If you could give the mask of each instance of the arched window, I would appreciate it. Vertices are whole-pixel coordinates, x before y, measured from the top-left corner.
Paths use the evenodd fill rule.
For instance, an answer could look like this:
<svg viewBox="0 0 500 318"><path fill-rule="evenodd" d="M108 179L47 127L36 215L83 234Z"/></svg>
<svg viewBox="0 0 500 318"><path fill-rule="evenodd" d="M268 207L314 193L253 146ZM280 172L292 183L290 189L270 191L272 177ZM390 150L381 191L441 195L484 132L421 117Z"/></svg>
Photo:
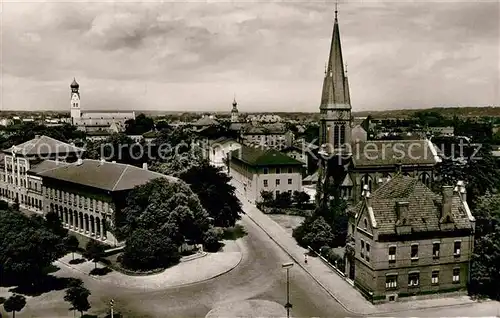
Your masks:
<svg viewBox="0 0 500 318"><path fill-rule="evenodd" d="M343 145L346 141L346 128L345 124L343 124L339 126L340 132L340 144Z"/></svg>

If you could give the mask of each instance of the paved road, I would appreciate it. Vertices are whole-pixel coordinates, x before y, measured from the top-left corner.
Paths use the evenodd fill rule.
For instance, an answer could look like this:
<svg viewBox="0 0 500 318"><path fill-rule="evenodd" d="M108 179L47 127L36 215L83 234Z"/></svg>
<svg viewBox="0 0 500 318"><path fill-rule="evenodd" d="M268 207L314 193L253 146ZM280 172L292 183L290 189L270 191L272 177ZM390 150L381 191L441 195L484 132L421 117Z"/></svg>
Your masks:
<svg viewBox="0 0 500 318"><path fill-rule="evenodd" d="M78 273L72 273L72 277L81 277L92 293L90 300L94 309L92 313L104 313L109 299L113 298L115 302L115 308L130 317L203 317L214 307L219 303L232 302L248 299L261 299L273 301L284 304L286 300L286 275L280 264L290 261L289 257L247 217L243 215L242 224L248 233L242 240L243 258L239 266L229 273L209 281L188 286L151 292L138 289L129 289L113 287L93 279L86 275ZM353 316L348 314L328 295L299 267L295 266L291 269L290 280L291 302L294 306L290 315L296 317L340 317ZM23 310L22 317L73 317L67 312L68 305L62 301L63 292L56 292L40 296L44 299L43 304L34 304Z"/></svg>

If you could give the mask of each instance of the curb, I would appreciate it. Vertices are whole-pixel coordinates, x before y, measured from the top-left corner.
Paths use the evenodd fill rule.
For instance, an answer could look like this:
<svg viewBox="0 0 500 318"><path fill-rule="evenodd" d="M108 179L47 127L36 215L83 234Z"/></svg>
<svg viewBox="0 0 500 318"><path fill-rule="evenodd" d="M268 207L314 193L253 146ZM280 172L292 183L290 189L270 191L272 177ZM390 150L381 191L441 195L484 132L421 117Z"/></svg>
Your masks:
<svg viewBox="0 0 500 318"><path fill-rule="evenodd" d="M255 224L274 242L300 267L330 296L336 301L340 304L343 309L350 313L358 315L369 315L380 314L399 313L404 312L426 310L430 309L445 308L457 307L468 306L473 305L479 303L477 302L464 303L458 304L440 305L408 309L401 309L385 311L381 311L357 312L350 309L344 304L325 286L305 267L302 265L301 261L297 260L294 256L289 253L285 247L274 239L264 228L247 213L246 212L246 216Z"/></svg>
<svg viewBox="0 0 500 318"><path fill-rule="evenodd" d="M305 267L292 255L288 251L285 247L274 239L264 228L247 213L246 212L246 216L255 224L275 243L301 268L329 295L337 302L340 304L343 309L350 313L358 315L370 314L372 313L364 313L356 312L351 310L347 307L332 293Z"/></svg>
<svg viewBox="0 0 500 318"><path fill-rule="evenodd" d="M184 263L197 259L207 256L208 254L207 252L203 252L201 253L197 253L193 255L190 255L193 257L189 258L191 256L186 256L186 259L181 259L179 263Z"/></svg>
<svg viewBox="0 0 500 318"><path fill-rule="evenodd" d="M239 255L240 253L240 257L239 260L235 265L228 269L220 273L208 278L198 281L195 282L182 284L173 286L169 286L164 289L166 289L184 287L191 286L209 281L216 278L228 273L237 267L238 267L241 262L243 258L243 254L241 250L240 246L237 247L240 249Z"/></svg>
<svg viewBox="0 0 500 318"><path fill-rule="evenodd" d="M163 288L159 289L150 289L153 290L163 290L182 287L191 286L196 284L203 283L216 278L228 273L238 266L242 261L243 257L243 253L241 252L241 248L238 241L234 241L238 246L239 252L238 252L240 256L238 262L233 266L227 269L222 272L208 278L203 279L198 281L182 284L167 286ZM79 272L95 280L95 281L99 281L103 282L102 280L87 273L82 270L75 267L60 260L56 260L55 262L62 264L71 269ZM210 253L206 253L199 257L185 261L184 264L192 260L204 257ZM117 284L113 284L112 282L108 282L104 281L104 283L111 284L117 286ZM121 273L123 275L130 277L135 277L132 276ZM142 289L135 287L131 287L131 289Z"/></svg>

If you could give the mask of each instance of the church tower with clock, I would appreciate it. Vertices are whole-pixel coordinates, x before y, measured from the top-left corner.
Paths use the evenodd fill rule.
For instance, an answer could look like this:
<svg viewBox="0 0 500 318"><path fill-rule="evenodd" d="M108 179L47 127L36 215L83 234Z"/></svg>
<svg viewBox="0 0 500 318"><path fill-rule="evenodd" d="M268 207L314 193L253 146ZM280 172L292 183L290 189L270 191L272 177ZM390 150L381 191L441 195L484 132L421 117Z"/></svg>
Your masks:
<svg viewBox="0 0 500 318"><path fill-rule="evenodd" d="M344 70L339 28L337 16L338 12L335 8L335 17L329 57L325 70L320 108L320 144L326 152L343 152L349 149L345 146L351 143L351 121L352 123L350 97L348 79Z"/></svg>
<svg viewBox="0 0 500 318"><path fill-rule="evenodd" d="M76 81L76 79L74 79L70 86L71 90L71 103L70 110L71 120L73 125L77 125L81 118L81 107L80 102L79 85Z"/></svg>

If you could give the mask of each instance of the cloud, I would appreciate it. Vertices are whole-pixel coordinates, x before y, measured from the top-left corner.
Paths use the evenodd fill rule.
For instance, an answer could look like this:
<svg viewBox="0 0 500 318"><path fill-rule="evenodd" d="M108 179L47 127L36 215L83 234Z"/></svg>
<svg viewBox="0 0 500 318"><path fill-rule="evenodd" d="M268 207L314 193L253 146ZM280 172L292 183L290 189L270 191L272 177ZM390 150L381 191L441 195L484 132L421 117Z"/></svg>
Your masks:
<svg viewBox="0 0 500 318"><path fill-rule="evenodd" d="M137 109L229 110L234 91L239 97L242 110L284 111L288 110L317 111L321 89L324 63L328 57L332 27L334 5L323 2L242 2L193 2L134 3L88 2L37 2L33 3L7 2L3 4L2 31L2 108L7 109L67 109L68 86L74 75L79 80L85 100L82 105L90 109ZM412 3L367 1L341 4L339 16L344 59L348 64L353 110L444 105L500 105L500 52L499 2L424 2Z"/></svg>

